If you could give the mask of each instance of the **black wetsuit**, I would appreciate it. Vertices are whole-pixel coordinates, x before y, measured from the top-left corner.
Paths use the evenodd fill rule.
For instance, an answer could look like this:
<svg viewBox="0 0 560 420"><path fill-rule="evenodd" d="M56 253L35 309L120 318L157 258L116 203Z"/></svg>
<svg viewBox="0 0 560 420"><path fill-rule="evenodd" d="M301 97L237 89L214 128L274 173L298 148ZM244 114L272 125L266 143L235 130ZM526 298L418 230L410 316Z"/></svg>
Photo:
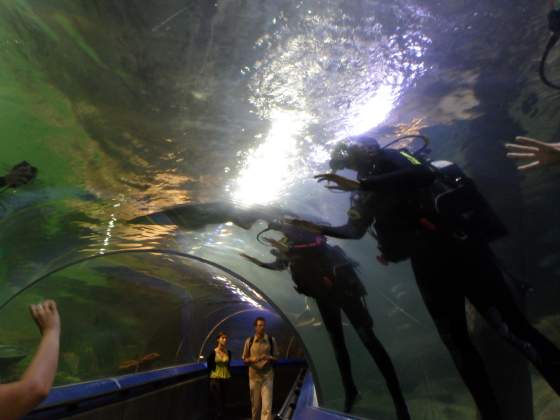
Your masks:
<svg viewBox="0 0 560 420"><path fill-rule="evenodd" d="M287 226L282 230L285 235L284 241L287 251L275 253L277 259L271 263L259 263L262 267L275 270L289 269L297 291L315 299L325 326L331 339L346 394L347 401L353 399L357 391L352 375L350 358L345 342L341 318L341 309L345 313L383 375L393 399L399 420L410 420L409 414L392 361L385 349L373 332L373 321L366 306L364 298L366 292L354 269L355 263L348 258L340 247L328 245L324 236L309 234Z"/></svg>
<svg viewBox="0 0 560 420"><path fill-rule="evenodd" d="M532 326L519 309L488 244L471 236L459 238L447 229L438 227L437 215L433 215L434 225L428 227L422 222L424 215L429 219L431 215L422 213L421 198L434 181L436 174L426 164L416 161L412 156L393 151L381 151L370 169L359 171L360 182L362 190L353 194L348 223L342 227L323 227L322 234L340 238L360 238L372 225L377 233L379 247L385 259L394 262L410 258L418 286L428 310L464 381L474 398L483 420L493 420L502 419L484 364L468 333L465 310L465 297L469 300L498 333L523 353L537 368L556 392L560 394L560 352L552 343Z"/></svg>

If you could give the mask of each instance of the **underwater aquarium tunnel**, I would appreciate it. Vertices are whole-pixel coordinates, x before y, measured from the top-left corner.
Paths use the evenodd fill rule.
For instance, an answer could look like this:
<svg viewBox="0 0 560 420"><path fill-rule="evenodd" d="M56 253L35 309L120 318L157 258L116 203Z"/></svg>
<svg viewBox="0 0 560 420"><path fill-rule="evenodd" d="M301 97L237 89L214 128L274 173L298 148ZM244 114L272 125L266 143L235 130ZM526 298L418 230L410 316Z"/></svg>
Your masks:
<svg viewBox="0 0 560 420"><path fill-rule="evenodd" d="M559 1L485 0L0 0L0 289L0 382L17 380L32 358L41 337L29 314L28 305L53 298L59 306L62 327L59 366L51 394L31 417L102 415L121 419L166 410L167 416L206 416L208 378L203 359L214 347L218 332L226 332L233 355L231 413L240 418L249 417L247 370L240 361L244 340L253 333L253 319L262 314L280 348L273 412L308 419L336 416L386 420L420 419L441 420L556 420L560 411L560 224L559 141L560 27Z"/></svg>
<svg viewBox="0 0 560 420"><path fill-rule="evenodd" d="M277 370L277 397L275 402L279 409L299 374L306 370L305 351L298 333L279 310L243 278L227 269L203 259L171 251L153 249L141 250L115 251L69 263L36 280L1 305L1 325L10 325L14 332L13 338L5 340L0 348L0 368L4 382L17 379L40 341L32 321L27 315L27 306L48 296L55 300L62 314L72 314L65 323L55 390L30 418L72 417L84 411L79 418L97 418L109 415L100 413L101 407L113 405L108 411L123 411L114 404L158 390L164 394L171 392L182 401L176 388L181 384L184 394L191 395L189 402L171 401L169 396L147 403L129 402L133 407L126 418L152 418L158 413L166 418L206 418L208 409L206 355L215 348L217 332L227 331L238 391L232 397L232 412L240 411L242 418L249 401L246 371L241 360L244 339L253 333L253 321L258 315L267 319L267 331L277 339L280 355ZM167 407L162 406L161 400L167 401Z"/></svg>

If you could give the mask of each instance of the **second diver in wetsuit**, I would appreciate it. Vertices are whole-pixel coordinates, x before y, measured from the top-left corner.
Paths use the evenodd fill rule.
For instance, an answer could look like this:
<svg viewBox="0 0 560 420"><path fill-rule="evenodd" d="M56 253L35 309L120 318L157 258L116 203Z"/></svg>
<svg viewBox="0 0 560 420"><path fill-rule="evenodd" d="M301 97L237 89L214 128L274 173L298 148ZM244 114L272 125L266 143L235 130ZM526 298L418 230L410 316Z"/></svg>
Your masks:
<svg viewBox="0 0 560 420"><path fill-rule="evenodd" d="M409 420L410 417L393 364L386 350L373 332L373 322L365 303L366 290L354 270L356 263L349 259L340 247L329 245L325 236L284 223L271 223L268 228L282 232L284 236L280 241L265 238L274 248L270 251L276 258L275 262L266 263L245 254L240 254L250 261L264 268L275 270L289 269L297 291L316 300L317 305L333 346L345 390L345 411L349 412L358 395L358 391L352 377L350 357L345 342L341 318L341 309L345 313L380 370L385 379L393 400L399 420Z"/></svg>
<svg viewBox="0 0 560 420"><path fill-rule="evenodd" d="M560 395L560 352L553 343L531 325L519 309L488 242L505 235L505 229L470 179L453 163L442 161L429 163L403 150L381 149L374 138L363 137L334 151L330 166L334 170L346 168L357 172L358 182L332 174L321 175L316 178L336 183L331 189L353 191L347 224L339 227L320 226L304 221L292 221L296 225L338 238L357 239L370 230L377 239L381 255L377 258L384 263L410 259L420 292L442 340L448 349L461 376L473 397L483 420L503 420L482 359L474 346L468 333L465 311L465 297L469 300L479 312L500 335L529 359L555 391Z"/></svg>

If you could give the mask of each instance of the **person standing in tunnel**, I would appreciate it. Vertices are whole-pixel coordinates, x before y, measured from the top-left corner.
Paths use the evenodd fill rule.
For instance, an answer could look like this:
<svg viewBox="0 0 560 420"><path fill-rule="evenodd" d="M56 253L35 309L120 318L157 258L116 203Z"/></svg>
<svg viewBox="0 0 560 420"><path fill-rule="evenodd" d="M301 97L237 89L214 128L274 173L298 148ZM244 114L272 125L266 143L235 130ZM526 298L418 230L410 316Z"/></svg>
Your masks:
<svg viewBox="0 0 560 420"><path fill-rule="evenodd" d="M448 349L461 376L473 397L483 420L503 420L484 364L468 333L465 311L465 297L469 300L500 336L521 352L539 371L555 391L560 395L560 350L530 324L516 305L513 295L489 245L490 241L505 235L505 229L471 181L453 163L440 161L429 163L403 150L381 149L376 140L367 135L339 145L332 154L330 163L333 171L345 168L357 171L358 182L332 174L325 174L315 177L322 181L335 182L327 188L352 192L348 223L340 227L321 226L310 222L293 220L294 225L339 238L356 239L362 237L369 229L376 238L381 254L377 259L384 264L410 259L420 292L442 340Z"/></svg>
<svg viewBox="0 0 560 420"><path fill-rule="evenodd" d="M392 397L399 420L409 420L410 416L393 364L386 350L373 332L373 321L366 306L364 297L367 293L354 269L357 264L348 258L340 247L327 244L326 237L288 224L271 223L268 228L282 232L284 236L280 241L266 239L274 248L270 251L276 258L275 262L266 263L245 254L240 255L261 267L273 270L283 270L289 268L297 292L315 299L332 344L345 391L344 412L350 412L359 394L352 375L351 366L351 359L346 346L341 316L341 310L345 313L384 377Z"/></svg>
<svg viewBox="0 0 560 420"><path fill-rule="evenodd" d="M272 420L273 387L274 377L273 363L279 358L278 346L274 337L266 333L266 320L262 317L257 317L254 322L255 334L245 340L242 359L246 365L248 365L249 382L252 416L252 420Z"/></svg>
<svg viewBox="0 0 560 420"><path fill-rule="evenodd" d="M209 386L211 419L215 420L222 419L226 419L225 412L225 408L227 396L227 385L231 377L230 368L230 364L232 357L231 351L227 350L227 335L223 332L219 332L216 341L216 346L209 354L206 360L209 373Z"/></svg>

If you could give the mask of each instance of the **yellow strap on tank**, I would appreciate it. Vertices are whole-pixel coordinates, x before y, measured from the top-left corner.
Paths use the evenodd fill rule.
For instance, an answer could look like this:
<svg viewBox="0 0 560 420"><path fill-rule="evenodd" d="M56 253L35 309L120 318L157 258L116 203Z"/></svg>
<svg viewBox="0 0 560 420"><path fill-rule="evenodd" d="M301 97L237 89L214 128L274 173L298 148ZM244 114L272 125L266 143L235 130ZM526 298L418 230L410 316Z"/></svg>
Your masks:
<svg viewBox="0 0 560 420"><path fill-rule="evenodd" d="M400 154L406 158L414 165L421 165L421 162L412 155L404 151L400 151Z"/></svg>
<svg viewBox="0 0 560 420"><path fill-rule="evenodd" d="M353 208L350 208L347 212L348 215L350 219L354 220L361 219L361 213L357 210Z"/></svg>

